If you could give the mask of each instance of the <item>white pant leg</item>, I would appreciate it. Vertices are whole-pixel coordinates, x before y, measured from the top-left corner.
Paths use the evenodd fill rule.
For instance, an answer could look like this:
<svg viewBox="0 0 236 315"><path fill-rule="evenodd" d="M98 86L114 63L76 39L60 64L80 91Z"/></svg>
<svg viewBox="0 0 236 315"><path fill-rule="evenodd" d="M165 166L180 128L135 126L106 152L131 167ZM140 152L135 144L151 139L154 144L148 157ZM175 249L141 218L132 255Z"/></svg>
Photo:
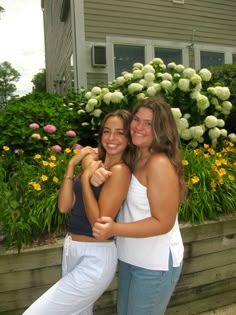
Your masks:
<svg viewBox="0 0 236 315"><path fill-rule="evenodd" d="M65 265L65 275L54 285L47 291L26 310L23 314L24 315L92 315L93 304L102 294L112 281L117 268L117 251L114 242L108 242L100 243L94 242L88 243L71 241L67 249L67 262L64 261Z"/></svg>

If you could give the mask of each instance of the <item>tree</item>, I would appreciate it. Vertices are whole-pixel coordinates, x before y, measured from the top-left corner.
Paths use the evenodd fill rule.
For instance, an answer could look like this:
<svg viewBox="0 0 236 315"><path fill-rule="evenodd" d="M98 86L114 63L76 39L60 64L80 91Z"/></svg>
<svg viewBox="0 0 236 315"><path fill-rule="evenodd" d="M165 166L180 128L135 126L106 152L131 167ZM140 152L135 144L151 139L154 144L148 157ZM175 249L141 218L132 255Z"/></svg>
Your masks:
<svg viewBox="0 0 236 315"><path fill-rule="evenodd" d="M6 12L5 11L5 9L4 8L0 6L0 13Z"/></svg>
<svg viewBox="0 0 236 315"><path fill-rule="evenodd" d="M35 74L31 82L33 83L33 90L39 92L46 92L46 69L42 69L39 73Z"/></svg>
<svg viewBox="0 0 236 315"><path fill-rule="evenodd" d="M8 100L13 94L16 90L17 89L15 84L13 83L19 81L20 76L21 76L19 72L13 68L9 62L5 61L6 62L0 63L0 108L2 108L6 106L8 102Z"/></svg>

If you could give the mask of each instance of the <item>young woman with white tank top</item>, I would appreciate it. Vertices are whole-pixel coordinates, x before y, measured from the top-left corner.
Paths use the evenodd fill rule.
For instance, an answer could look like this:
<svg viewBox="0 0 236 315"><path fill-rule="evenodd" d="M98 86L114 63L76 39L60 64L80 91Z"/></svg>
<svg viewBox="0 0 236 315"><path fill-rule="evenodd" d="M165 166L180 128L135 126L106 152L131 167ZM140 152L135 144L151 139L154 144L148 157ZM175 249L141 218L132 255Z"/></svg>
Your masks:
<svg viewBox="0 0 236 315"><path fill-rule="evenodd" d="M182 266L184 249L178 221L178 206L184 201L186 194L186 189L179 146L179 138L174 118L169 105L161 96L147 98L137 104L132 112L130 128L132 142L135 147L136 155L133 166L133 172L127 197L119 213L117 222L108 217L98 219L93 229L93 235L98 239L106 239L112 236L116 236L119 264L119 279L117 311L119 315L164 315L166 308L179 278ZM91 182L98 187L104 181L113 174L100 167L92 177Z"/></svg>

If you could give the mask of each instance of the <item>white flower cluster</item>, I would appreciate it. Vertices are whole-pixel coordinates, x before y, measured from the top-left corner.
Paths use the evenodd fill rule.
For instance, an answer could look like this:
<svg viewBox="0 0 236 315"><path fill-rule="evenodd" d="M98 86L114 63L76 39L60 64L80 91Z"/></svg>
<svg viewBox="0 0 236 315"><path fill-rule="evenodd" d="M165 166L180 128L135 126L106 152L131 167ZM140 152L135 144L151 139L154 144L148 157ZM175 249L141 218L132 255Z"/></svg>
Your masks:
<svg viewBox="0 0 236 315"><path fill-rule="evenodd" d="M179 132L180 138L189 143L191 146L196 147L199 143L203 143L206 137L211 140L212 145L216 145L220 137L229 137L231 141L235 142L236 135L232 134L228 135L225 127L225 119L230 113L232 108L232 104L229 100L230 94L229 88L224 86L209 86L212 75L208 69L201 69L197 71L191 68L185 68L182 64L176 65L173 61L166 66L161 58L155 58L147 64L135 63L131 73L126 71L124 72L105 88L101 88L97 86L93 87L90 91L84 92L85 103L81 103L81 107L78 111L78 114L88 113L91 117L91 122L93 125L94 117L99 117L105 109L107 113L107 106L113 106L121 107L127 100L131 101L130 108L136 101L146 99L144 98L157 95L160 93L164 94L171 107L177 126Z"/></svg>

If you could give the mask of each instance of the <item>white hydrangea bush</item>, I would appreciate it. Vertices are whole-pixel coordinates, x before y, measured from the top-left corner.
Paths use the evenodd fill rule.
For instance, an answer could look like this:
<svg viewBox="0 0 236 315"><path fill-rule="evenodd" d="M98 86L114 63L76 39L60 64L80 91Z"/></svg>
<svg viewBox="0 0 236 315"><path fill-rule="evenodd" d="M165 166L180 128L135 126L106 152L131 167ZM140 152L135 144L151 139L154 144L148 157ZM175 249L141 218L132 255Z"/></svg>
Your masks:
<svg viewBox="0 0 236 315"><path fill-rule="evenodd" d="M178 65L173 62L165 65L162 59L158 58L154 58L146 65L139 63L134 64L131 73L126 71L106 86L102 87L96 86L90 89L81 89L79 95L79 100L77 103L77 113L80 117L81 125L86 127L87 132L90 124L93 131L99 128L101 121L105 114L118 108L125 108L131 110L135 103L148 97L163 94L166 98L171 107L174 116L181 140L192 147L196 147L203 143L208 143L215 147L222 139L228 138L232 142L236 143L236 135L232 133L228 134L225 128L225 121L232 109L232 104L229 100L230 96L229 88L224 86L210 86L210 82L212 75L208 69L201 69L198 71L191 68L186 68L180 64Z"/></svg>

